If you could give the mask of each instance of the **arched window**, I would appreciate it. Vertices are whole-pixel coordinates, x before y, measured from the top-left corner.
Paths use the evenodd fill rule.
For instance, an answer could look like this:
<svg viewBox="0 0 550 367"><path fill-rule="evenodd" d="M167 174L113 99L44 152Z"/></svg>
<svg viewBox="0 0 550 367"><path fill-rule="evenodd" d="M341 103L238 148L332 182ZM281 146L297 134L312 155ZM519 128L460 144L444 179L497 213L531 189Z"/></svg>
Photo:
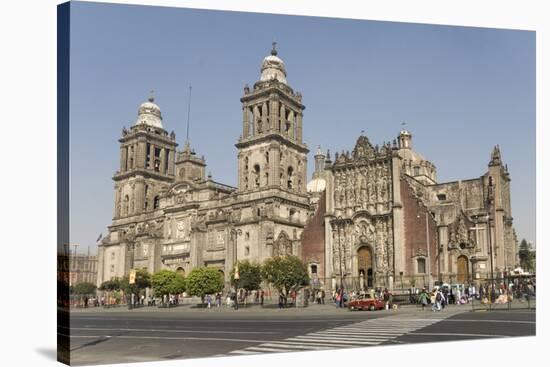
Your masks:
<svg viewBox="0 0 550 367"><path fill-rule="evenodd" d="M154 197L154 202L153 209L157 209L159 208L160 200L159 196L158 195Z"/></svg>
<svg viewBox="0 0 550 367"><path fill-rule="evenodd" d="M311 274L317 274L317 266L316 264L313 264L310 266L311 270Z"/></svg>

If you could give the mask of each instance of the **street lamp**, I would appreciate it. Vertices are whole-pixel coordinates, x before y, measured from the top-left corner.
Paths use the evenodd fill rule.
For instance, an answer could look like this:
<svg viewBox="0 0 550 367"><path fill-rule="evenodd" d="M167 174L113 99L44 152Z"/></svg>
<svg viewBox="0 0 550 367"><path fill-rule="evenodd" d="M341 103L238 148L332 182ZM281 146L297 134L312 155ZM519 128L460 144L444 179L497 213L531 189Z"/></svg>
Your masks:
<svg viewBox="0 0 550 367"><path fill-rule="evenodd" d="M232 242L233 248L233 263L235 267L235 271L232 275L235 281L235 310L238 310L238 281L240 278L238 267L237 256L237 236L243 235L242 234L242 230L240 229L236 229L232 228L230 233L231 235Z"/></svg>

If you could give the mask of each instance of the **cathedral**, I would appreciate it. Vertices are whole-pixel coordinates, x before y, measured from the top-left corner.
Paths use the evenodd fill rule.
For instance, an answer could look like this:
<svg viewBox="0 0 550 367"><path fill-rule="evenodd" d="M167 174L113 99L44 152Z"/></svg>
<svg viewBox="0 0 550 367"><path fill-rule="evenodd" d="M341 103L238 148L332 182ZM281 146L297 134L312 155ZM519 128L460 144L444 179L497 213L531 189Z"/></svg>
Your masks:
<svg viewBox="0 0 550 367"><path fill-rule="evenodd" d="M403 129L392 143L373 145L365 135L359 136L352 151L336 153L333 160L318 148L314 156L315 168L312 179L308 183L307 166L308 147L303 140L303 113L302 95L288 84L285 65L274 46L270 54L262 60L260 79L251 87L245 85L242 98L242 133L237 142L238 184L234 187L214 181L206 172L206 158L198 155L188 142L179 151L175 135L164 128L161 110L152 98L140 105L135 123L130 129L123 128L120 140L120 169L113 175L115 193L114 214L108 233L98 247L98 285L109 279L126 275L132 269L146 268L151 274L165 268L186 274L195 267L204 266L216 268L228 284L235 261L247 260L260 263L272 256L292 254L301 258L308 266L314 287L330 290L342 285L359 289L385 286L390 288L432 284L436 280L464 283L484 279L494 270L495 276L514 267L517 262L517 239L512 225L509 172L502 161L499 146L493 149L487 172L476 178L443 183L436 182L436 167L413 149L411 133Z"/></svg>

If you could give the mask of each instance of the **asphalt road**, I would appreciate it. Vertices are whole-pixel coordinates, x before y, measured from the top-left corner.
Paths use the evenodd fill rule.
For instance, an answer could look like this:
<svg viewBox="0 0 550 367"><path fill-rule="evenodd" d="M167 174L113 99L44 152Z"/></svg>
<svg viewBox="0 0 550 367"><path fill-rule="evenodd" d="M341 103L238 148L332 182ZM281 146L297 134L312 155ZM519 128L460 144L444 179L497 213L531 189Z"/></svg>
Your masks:
<svg viewBox="0 0 550 367"><path fill-rule="evenodd" d="M378 345L472 339L479 338L535 335L535 311L520 311L472 312L464 307L449 308L442 312L421 311L417 308L404 308L399 310L370 312L351 312L329 306L314 305L306 309L243 309L236 311L229 309L196 310L180 308L166 310L152 309L127 311L122 309L76 312L71 313L71 331L60 329L60 334L70 334L71 363L78 365L176 359L278 352L317 350Z"/></svg>

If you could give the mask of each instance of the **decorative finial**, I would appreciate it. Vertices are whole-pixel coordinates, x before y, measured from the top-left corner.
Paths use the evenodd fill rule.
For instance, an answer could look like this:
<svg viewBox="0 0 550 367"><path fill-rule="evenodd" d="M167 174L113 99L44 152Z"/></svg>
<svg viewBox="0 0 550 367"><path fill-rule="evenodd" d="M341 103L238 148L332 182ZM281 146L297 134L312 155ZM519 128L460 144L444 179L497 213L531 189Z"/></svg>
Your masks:
<svg viewBox="0 0 550 367"><path fill-rule="evenodd" d="M154 90L151 90L150 93L150 95L148 99L149 102L154 102Z"/></svg>
<svg viewBox="0 0 550 367"><path fill-rule="evenodd" d="M364 136L365 131L363 130L361 130L361 136Z"/></svg>
<svg viewBox="0 0 550 367"><path fill-rule="evenodd" d="M277 42L273 42L272 45L273 47L271 51L271 55L276 56L277 54L276 46Z"/></svg>

